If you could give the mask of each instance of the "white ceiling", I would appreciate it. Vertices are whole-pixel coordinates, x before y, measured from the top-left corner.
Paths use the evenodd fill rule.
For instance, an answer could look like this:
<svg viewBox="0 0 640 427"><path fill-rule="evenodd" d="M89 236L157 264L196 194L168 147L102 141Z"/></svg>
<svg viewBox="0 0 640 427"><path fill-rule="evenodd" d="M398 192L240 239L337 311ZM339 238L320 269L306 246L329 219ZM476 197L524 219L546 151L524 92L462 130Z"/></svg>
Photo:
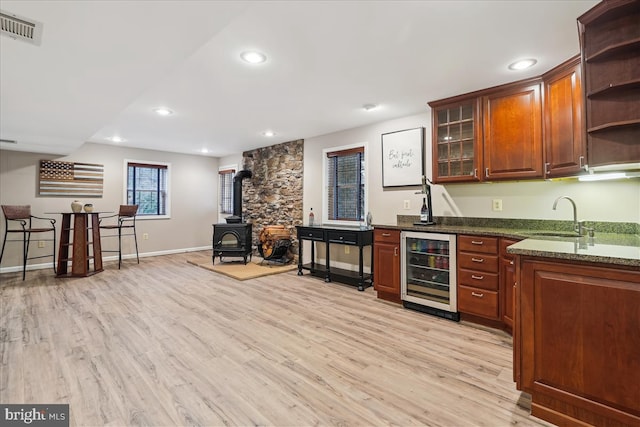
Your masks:
<svg viewBox="0 0 640 427"><path fill-rule="evenodd" d="M19 141L15 144L1 143L3 149L69 154L86 141L111 144L106 138L117 135L127 140L118 145L195 154L206 148L211 156L223 156L291 140L302 139L425 111L426 102L541 74L579 52L576 18L598 2L593 0L519 1L162 1L21 1L1 0L1 10L43 22L42 45L36 46L4 36L0 37L0 138ZM267 62L256 66L240 61L241 51L257 48L268 56ZM508 71L507 64L524 57L538 58L538 64L528 71ZM164 105L175 112L169 117L158 117L151 109ZM377 103L381 108L365 113L362 104ZM277 133L269 139L262 134L267 128Z"/></svg>

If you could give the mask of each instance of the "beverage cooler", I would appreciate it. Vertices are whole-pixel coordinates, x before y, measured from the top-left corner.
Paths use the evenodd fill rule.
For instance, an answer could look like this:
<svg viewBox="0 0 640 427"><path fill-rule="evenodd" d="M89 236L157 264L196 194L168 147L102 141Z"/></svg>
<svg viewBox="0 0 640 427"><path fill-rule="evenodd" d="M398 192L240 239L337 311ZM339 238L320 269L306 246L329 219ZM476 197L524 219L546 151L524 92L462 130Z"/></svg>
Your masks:
<svg viewBox="0 0 640 427"><path fill-rule="evenodd" d="M449 319L459 321L459 314L457 310L456 282L456 236L447 234L416 232L401 232L401 297L405 307L417 310Z"/></svg>

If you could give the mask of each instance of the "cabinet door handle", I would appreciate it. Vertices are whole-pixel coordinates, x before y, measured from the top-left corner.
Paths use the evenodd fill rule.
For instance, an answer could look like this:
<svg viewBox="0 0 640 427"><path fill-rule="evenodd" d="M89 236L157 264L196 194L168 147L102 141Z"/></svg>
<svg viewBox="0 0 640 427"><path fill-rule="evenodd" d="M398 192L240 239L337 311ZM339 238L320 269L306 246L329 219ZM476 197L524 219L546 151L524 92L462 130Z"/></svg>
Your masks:
<svg viewBox="0 0 640 427"><path fill-rule="evenodd" d="M483 245L483 241L476 241L472 240L471 243L474 245Z"/></svg>
<svg viewBox="0 0 640 427"><path fill-rule="evenodd" d="M550 174L550 169L549 171L550 167L549 169L550 166L550 162L549 164L548 162L544 164L544 174L546 175Z"/></svg>
<svg viewBox="0 0 640 427"><path fill-rule="evenodd" d="M487 168L489 167L485 168L485 177L487 177L488 179L489 175L489 168Z"/></svg>
<svg viewBox="0 0 640 427"><path fill-rule="evenodd" d="M471 278L477 280L483 280L484 278L484 276L480 276L472 275Z"/></svg>
<svg viewBox="0 0 640 427"><path fill-rule="evenodd" d="M471 258L472 261L478 263L483 263L484 261L484 259L480 258Z"/></svg>
<svg viewBox="0 0 640 427"><path fill-rule="evenodd" d="M579 156L579 165L580 169L581 169L585 168L585 164L584 160L585 160L584 156L580 155L582 156Z"/></svg>
<svg viewBox="0 0 640 427"><path fill-rule="evenodd" d="M392 235L389 233L382 233L382 236L385 237L389 237Z"/></svg>
<svg viewBox="0 0 640 427"><path fill-rule="evenodd" d="M514 261L512 259L510 262L510 265L514 265Z"/></svg>
<svg viewBox="0 0 640 427"><path fill-rule="evenodd" d="M473 174L474 178L478 178L478 169L476 168L474 168L474 170Z"/></svg>
<svg viewBox="0 0 640 427"><path fill-rule="evenodd" d="M396 247L394 247L394 256L398 257L396 256L398 256L398 248Z"/></svg>
<svg viewBox="0 0 640 427"><path fill-rule="evenodd" d="M475 297L482 298L484 297L484 294L482 293L477 293L472 291L471 295Z"/></svg>

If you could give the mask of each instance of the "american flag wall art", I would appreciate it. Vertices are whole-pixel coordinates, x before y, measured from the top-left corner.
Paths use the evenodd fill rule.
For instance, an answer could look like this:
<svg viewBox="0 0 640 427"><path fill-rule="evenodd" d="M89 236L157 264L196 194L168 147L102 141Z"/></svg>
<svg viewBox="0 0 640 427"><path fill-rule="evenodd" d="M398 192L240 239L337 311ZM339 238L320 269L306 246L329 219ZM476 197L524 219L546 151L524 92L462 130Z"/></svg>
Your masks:
<svg viewBox="0 0 640 427"><path fill-rule="evenodd" d="M39 196L76 197L74 196L89 197L102 197L103 185L104 166L100 164L58 161L52 160L40 160L39 185Z"/></svg>

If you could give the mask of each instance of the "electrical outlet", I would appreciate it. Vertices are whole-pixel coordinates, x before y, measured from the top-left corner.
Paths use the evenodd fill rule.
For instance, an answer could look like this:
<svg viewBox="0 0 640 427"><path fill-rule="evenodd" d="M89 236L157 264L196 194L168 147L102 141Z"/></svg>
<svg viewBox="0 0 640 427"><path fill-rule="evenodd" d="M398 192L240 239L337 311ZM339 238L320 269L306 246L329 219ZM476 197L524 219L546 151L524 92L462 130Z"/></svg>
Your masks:
<svg viewBox="0 0 640 427"><path fill-rule="evenodd" d="M38 248L44 248L45 246L45 241L38 241Z"/></svg>
<svg viewBox="0 0 640 427"><path fill-rule="evenodd" d="M410 204L410 200L404 200L403 203L403 207L405 210L409 210L411 209Z"/></svg>
<svg viewBox="0 0 640 427"><path fill-rule="evenodd" d="M502 199L493 199L492 204L492 210L495 211L502 211L503 209Z"/></svg>
<svg viewBox="0 0 640 427"><path fill-rule="evenodd" d="M350 247L345 245L344 248L345 254L350 254Z"/></svg>
<svg viewBox="0 0 640 427"><path fill-rule="evenodd" d="M143 240L148 240L149 238L149 234L147 233L143 233Z"/></svg>

